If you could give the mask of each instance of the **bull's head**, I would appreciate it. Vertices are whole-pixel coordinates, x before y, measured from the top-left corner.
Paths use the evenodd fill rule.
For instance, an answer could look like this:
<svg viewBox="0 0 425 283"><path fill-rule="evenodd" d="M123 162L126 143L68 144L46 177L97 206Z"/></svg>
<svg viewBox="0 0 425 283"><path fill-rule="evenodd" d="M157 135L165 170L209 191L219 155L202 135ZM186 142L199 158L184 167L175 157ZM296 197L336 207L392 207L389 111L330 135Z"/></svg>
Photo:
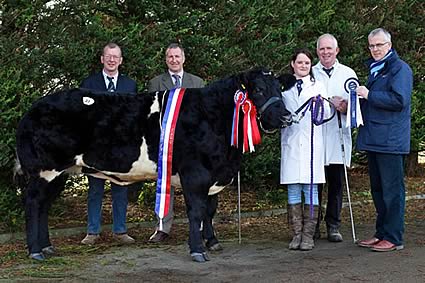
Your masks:
<svg viewBox="0 0 425 283"><path fill-rule="evenodd" d="M257 112L261 127L264 131L269 132L291 125L292 121L292 114L286 109L281 96L282 88L283 86L284 90L291 88L295 84L296 80L294 76L290 75L285 75L281 76L277 79L270 71L264 68L253 70L247 73L248 89L249 96L252 100L257 109Z"/></svg>

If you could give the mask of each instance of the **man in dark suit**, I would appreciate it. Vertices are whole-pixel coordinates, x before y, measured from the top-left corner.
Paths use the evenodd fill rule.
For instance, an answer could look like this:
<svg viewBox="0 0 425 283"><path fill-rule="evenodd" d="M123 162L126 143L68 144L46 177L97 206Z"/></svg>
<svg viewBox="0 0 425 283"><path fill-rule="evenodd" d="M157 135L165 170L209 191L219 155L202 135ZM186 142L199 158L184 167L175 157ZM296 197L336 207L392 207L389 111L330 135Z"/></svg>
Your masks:
<svg viewBox="0 0 425 283"><path fill-rule="evenodd" d="M199 77L183 71L183 67L185 60L185 55L183 47L177 43L172 43L167 47L165 54L166 64L168 68L166 72L155 77L149 81L148 88L148 92L163 91L175 88L202 88L204 85L204 81ZM171 194L170 209L168 216L163 221L163 226L161 231L158 224L155 232L150 236L149 242L156 243L166 240L169 236L173 220L173 211L174 189L172 186L169 194Z"/></svg>
<svg viewBox="0 0 425 283"><path fill-rule="evenodd" d="M148 86L148 91L151 92L169 90L173 88L179 87L184 88L202 88L204 85L204 81L199 77L189 73L183 71L183 67L185 60L185 55L183 47L177 43L171 43L166 50L166 62L168 69L165 73L159 75L150 80Z"/></svg>
<svg viewBox="0 0 425 283"><path fill-rule="evenodd" d="M80 87L98 91L119 92L123 92L133 94L137 94L137 87L135 81L119 73L118 69L123 61L121 50L117 44L113 43L108 43L104 48L100 59L103 66L103 70L86 78L82 83ZM92 246L98 240L101 229L102 201L104 190L105 180L88 176L89 189L88 194L88 220L87 235L80 243ZM121 243L128 244L133 243L135 240L127 234L126 219L128 201L127 194L127 187L120 186L111 183L112 199L113 229L114 239Z"/></svg>

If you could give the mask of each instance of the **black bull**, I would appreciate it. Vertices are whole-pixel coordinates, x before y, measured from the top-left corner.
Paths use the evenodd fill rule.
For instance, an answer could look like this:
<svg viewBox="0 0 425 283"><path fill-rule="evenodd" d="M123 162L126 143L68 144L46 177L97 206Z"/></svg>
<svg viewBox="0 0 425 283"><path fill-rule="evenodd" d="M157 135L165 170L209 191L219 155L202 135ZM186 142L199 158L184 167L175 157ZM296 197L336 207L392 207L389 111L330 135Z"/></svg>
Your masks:
<svg viewBox="0 0 425 283"><path fill-rule="evenodd" d="M17 156L16 177L24 192L27 244L31 258L44 260L44 254L53 252L48 229L48 211L53 201L63 189L68 173L84 173L109 180L120 185L127 185L138 181L156 179L160 130L159 120L164 96L168 96L168 92L136 95L101 93L80 89L72 89L58 92L44 97L36 101L20 122L17 132ZM190 251L194 261L204 261L208 259L203 242L209 247L218 243L211 223L217 206L217 195L209 195L209 188L228 185L239 170L242 153L241 149L230 146L235 91L245 87L249 97L257 108L259 121L264 130L278 129L291 123L291 115L286 109L281 99L282 86L286 90L294 85L296 79L290 75L280 76L278 81L267 69L259 68L220 80L200 89L187 89L181 107L175 133L172 167L174 175L178 175L183 189L190 229L189 240ZM199 231L203 221L203 232Z"/></svg>

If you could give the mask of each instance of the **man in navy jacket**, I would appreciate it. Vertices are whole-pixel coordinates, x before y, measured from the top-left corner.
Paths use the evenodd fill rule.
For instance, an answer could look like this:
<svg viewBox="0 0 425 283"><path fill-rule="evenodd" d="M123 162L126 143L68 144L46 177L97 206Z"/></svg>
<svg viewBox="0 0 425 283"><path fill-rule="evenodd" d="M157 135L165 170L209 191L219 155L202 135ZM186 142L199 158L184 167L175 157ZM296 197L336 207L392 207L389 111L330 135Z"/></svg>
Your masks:
<svg viewBox="0 0 425 283"><path fill-rule="evenodd" d="M410 148L411 104L411 96L413 85L413 73L407 63L401 60L396 52L392 47L391 36L385 29L379 28L371 31L368 37L369 47L372 57L367 63L369 67L369 75L367 85L357 87L357 93L361 98L361 109L363 114L364 126L359 128L357 140L357 149L367 152L372 197L377 212L376 229L374 236L370 239L359 241L358 246L370 248L375 251L388 251L404 249L403 242L405 201L404 166L405 155L409 153Z"/></svg>
<svg viewBox="0 0 425 283"><path fill-rule="evenodd" d="M108 43L104 48L100 59L103 66L103 70L86 78L82 83L80 87L98 91L119 92L133 94L137 94L137 87L135 81L119 73L118 69L123 60L120 47L114 43ZM89 187L88 196L88 218L87 235L81 242L82 244L93 245L98 240L101 229L102 201L104 190L105 180L88 176ZM127 234L126 219L128 201L127 194L127 187L120 186L111 183L112 199L113 229L114 239L125 244L133 243L134 239Z"/></svg>

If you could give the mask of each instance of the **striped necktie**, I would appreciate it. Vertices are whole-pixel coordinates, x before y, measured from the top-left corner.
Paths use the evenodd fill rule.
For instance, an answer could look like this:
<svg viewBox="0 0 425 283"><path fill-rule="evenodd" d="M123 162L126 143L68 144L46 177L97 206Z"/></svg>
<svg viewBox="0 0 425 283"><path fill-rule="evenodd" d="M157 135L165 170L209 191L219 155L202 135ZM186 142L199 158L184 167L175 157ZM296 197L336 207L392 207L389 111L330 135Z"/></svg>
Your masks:
<svg viewBox="0 0 425 283"><path fill-rule="evenodd" d="M107 76L107 78L109 81L107 88L107 91L110 92L114 92L116 90L113 82L113 77L111 77Z"/></svg>
<svg viewBox="0 0 425 283"><path fill-rule="evenodd" d="M172 76L175 80L175 88L177 88L181 87L181 85L180 76L175 74L172 75Z"/></svg>

